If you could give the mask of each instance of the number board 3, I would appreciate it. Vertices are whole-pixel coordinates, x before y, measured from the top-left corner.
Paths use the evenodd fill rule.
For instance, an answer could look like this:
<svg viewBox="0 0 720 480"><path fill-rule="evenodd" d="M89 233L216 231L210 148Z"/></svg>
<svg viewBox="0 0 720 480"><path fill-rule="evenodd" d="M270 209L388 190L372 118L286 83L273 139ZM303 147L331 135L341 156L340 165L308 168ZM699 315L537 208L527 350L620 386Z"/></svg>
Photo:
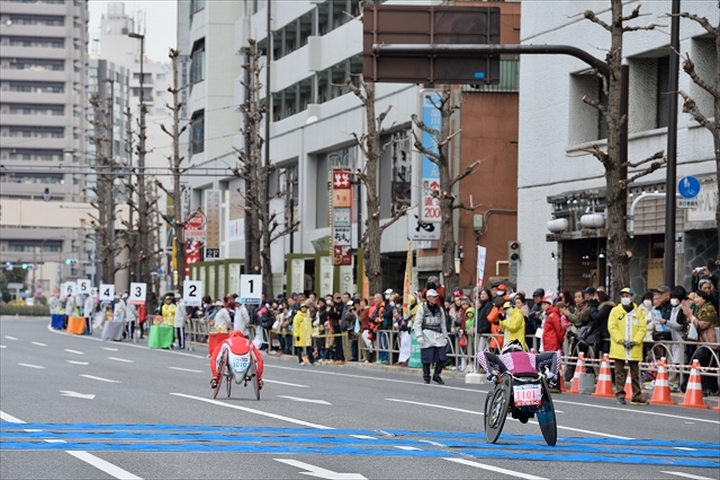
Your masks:
<svg viewBox="0 0 720 480"><path fill-rule="evenodd" d="M137 283L133 282L130 285L129 299L131 303L136 304L141 304L145 303L146 297L146 291L147 287L146 283Z"/></svg>
<svg viewBox="0 0 720 480"><path fill-rule="evenodd" d="M201 302L203 294L202 283L201 281L191 281L187 280L183 282L183 300L186 306L201 306Z"/></svg>

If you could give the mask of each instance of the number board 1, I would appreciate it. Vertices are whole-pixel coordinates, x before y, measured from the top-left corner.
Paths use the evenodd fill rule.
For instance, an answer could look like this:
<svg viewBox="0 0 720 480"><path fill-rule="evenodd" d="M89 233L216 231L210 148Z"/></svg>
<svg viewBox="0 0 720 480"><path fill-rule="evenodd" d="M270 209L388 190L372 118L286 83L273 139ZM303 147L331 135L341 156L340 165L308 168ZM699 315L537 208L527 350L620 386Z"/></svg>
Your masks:
<svg viewBox="0 0 720 480"><path fill-rule="evenodd" d="M259 303L262 291L262 275L247 274L245 275L240 275L240 301L243 303Z"/></svg>
<svg viewBox="0 0 720 480"><path fill-rule="evenodd" d="M82 294L86 294L86 295L90 293L91 285L91 281L86 279L81 279L77 280L77 293Z"/></svg>
<svg viewBox="0 0 720 480"><path fill-rule="evenodd" d="M130 303L137 304L141 304L145 303L146 297L146 291L147 287L146 283L136 283L134 282L130 284L130 288L129 297Z"/></svg>
<svg viewBox="0 0 720 480"><path fill-rule="evenodd" d="M114 299L115 287L113 284L101 284L99 290L99 300L104 301L111 301Z"/></svg>
<svg viewBox="0 0 720 480"><path fill-rule="evenodd" d="M201 302L203 294L202 285L202 281L195 281L185 280L183 283L183 300L186 306L201 306Z"/></svg>

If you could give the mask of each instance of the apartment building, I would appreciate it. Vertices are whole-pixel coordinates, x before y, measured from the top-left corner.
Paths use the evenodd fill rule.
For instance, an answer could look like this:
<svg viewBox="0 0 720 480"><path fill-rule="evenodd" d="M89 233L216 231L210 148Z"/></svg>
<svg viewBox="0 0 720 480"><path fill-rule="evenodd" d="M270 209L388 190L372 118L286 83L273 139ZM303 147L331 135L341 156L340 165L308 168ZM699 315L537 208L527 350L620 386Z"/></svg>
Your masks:
<svg viewBox="0 0 720 480"><path fill-rule="evenodd" d="M12 262L17 268L22 263L34 265L34 283L26 286L31 295L44 295L67 279L92 276L93 270L87 238L89 231L86 172L90 162L85 114L88 34L87 29L88 13L86 0L1 0L0 8L0 194L2 213L0 219L0 262ZM79 260L67 265L67 259Z"/></svg>
<svg viewBox="0 0 720 480"><path fill-rule="evenodd" d="M520 125L518 179L518 238L524 251L519 267L519 287L528 292L539 286L556 291L559 286L569 290L608 284L607 278L611 267L606 261L605 177L602 165L584 150L596 144L605 149L607 128L596 110L582 102L583 95L601 100L602 86L597 77L588 74L588 66L574 57L526 55L522 57L520 77ZM666 242L676 240L676 282L689 287L692 266L711 265L719 247L714 213L718 206L718 184L712 135L679 109L677 126L677 179L690 175L700 179L701 189L696 207L676 210L677 239L664 239L666 169L661 169L629 186L628 215L634 215L634 224L627 225L634 235L628 246L633 254L630 263L631 286L638 293L656 287L663 279L663 256ZM669 20L666 16L671 10L671 0L642 3L643 16L633 21L633 26L659 23L668 25L651 31L626 32L624 36L623 60L629 65L629 162L637 162L667 148L669 92L668 88L670 49ZM522 2L521 38L524 44L573 45L603 60L609 44L609 35L603 28L582 18L582 12L591 7L603 21L610 22L610 2L598 1L541 2ZM680 33L680 52L693 58L699 74L712 84L718 71L716 46L697 23L682 18ZM701 111L712 118L712 98L680 70L678 87L694 97ZM715 2L685 0L681 9L705 18L717 26L719 12ZM624 7L628 15L640 2L630 1ZM639 170L630 167L630 175Z"/></svg>

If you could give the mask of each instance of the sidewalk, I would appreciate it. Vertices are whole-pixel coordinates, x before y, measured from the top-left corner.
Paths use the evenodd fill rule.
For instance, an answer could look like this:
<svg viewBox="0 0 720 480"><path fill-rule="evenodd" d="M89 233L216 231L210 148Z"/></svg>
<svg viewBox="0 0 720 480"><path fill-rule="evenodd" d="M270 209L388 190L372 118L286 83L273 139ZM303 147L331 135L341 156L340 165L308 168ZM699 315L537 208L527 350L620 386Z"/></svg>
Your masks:
<svg viewBox="0 0 720 480"><path fill-rule="evenodd" d="M325 367L334 368L349 368L373 370L381 370L398 374L416 377L418 382L422 382L422 376L421 369L417 368L402 367L395 365L384 365L372 363L352 362L346 362L342 365L318 365L310 368L321 368ZM263 350L263 354L266 362L269 360L297 363L297 357L293 355L273 355ZM445 369L442 374L443 378L465 379L465 372L454 371ZM717 407L720 402L720 397L716 396L704 396L704 403L711 408ZM678 405L684 401L685 393L671 393L671 398ZM643 386L644 395L649 399L652 397L652 389L648 389ZM488 384L483 375L481 374L482 380L482 384ZM694 410L689 408L681 408L684 410ZM573 397L579 397L583 395L573 395Z"/></svg>

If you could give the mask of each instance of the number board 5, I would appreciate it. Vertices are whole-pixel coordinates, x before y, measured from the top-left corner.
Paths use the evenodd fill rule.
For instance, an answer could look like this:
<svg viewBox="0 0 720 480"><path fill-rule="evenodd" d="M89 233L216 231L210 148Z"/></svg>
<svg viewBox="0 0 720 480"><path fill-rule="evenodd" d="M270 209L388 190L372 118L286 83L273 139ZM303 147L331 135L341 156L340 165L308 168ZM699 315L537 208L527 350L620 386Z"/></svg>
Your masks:
<svg viewBox="0 0 720 480"><path fill-rule="evenodd" d="M186 306L201 306L201 300L203 295L202 282L200 281L191 281L187 280L183 282L183 299Z"/></svg>
<svg viewBox="0 0 720 480"><path fill-rule="evenodd" d="M104 301L112 301L114 298L115 288L113 284L101 284L99 291L99 300Z"/></svg>
<svg viewBox="0 0 720 480"><path fill-rule="evenodd" d="M130 285L129 299L131 303L136 304L143 304L146 299L146 291L147 287L146 283L137 283L133 282Z"/></svg>
<svg viewBox="0 0 720 480"><path fill-rule="evenodd" d="M242 303L259 303L262 291L262 275L252 275L248 274L240 276L240 299Z"/></svg>
<svg viewBox="0 0 720 480"><path fill-rule="evenodd" d="M81 279L77 280L77 293L86 295L90 293L91 287L91 281L86 279Z"/></svg>

